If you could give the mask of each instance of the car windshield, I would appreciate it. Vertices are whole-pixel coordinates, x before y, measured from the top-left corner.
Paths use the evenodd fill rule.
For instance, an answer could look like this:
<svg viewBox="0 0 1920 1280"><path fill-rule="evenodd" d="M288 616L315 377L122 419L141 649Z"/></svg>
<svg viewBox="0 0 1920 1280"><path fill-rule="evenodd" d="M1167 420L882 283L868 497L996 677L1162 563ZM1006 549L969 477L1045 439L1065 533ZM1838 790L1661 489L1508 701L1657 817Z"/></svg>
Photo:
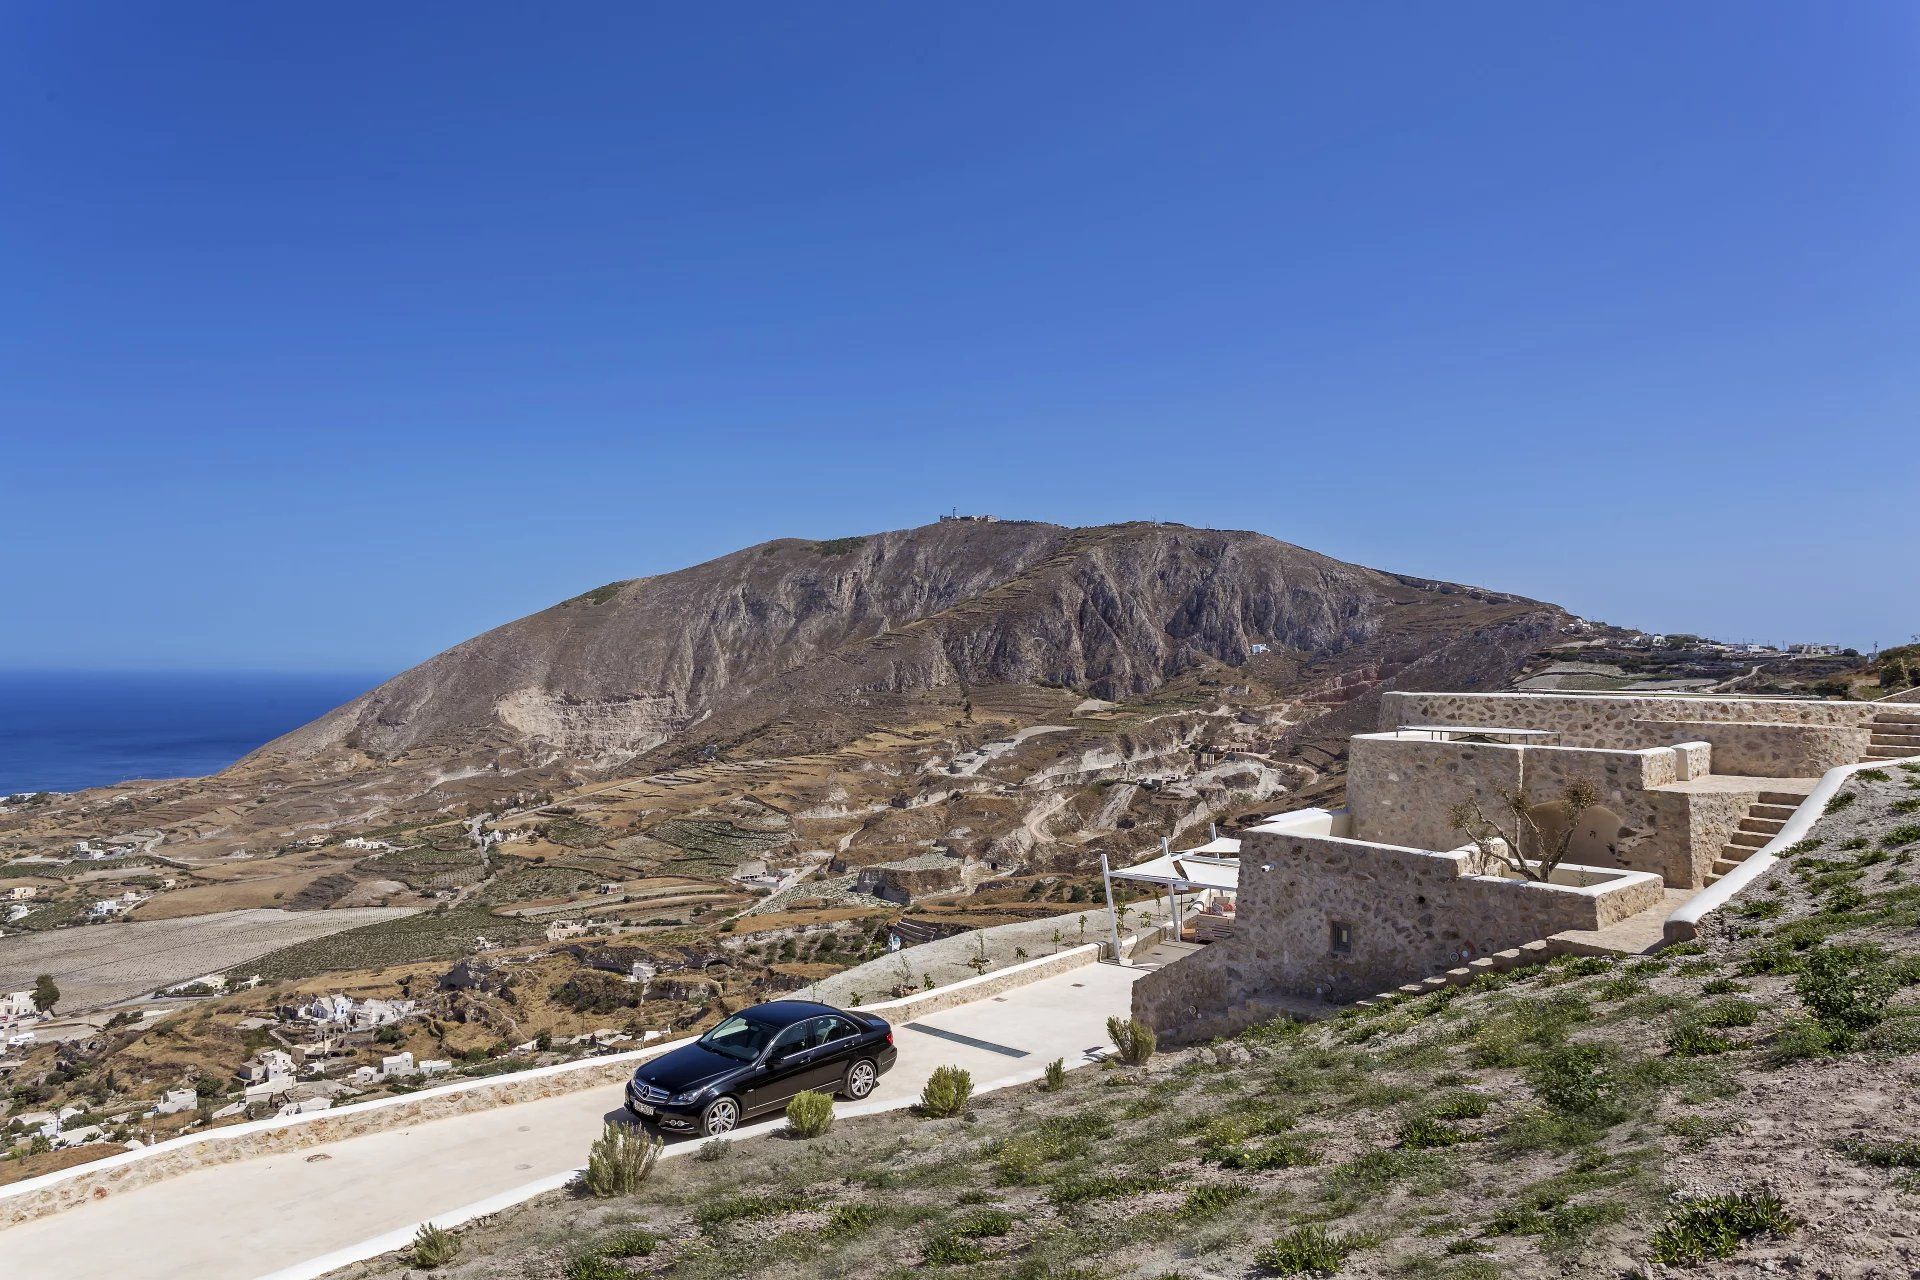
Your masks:
<svg viewBox="0 0 1920 1280"><path fill-rule="evenodd" d="M698 1042L702 1047L743 1062L756 1061L778 1029L762 1023L752 1021L740 1015L733 1015L703 1035Z"/></svg>

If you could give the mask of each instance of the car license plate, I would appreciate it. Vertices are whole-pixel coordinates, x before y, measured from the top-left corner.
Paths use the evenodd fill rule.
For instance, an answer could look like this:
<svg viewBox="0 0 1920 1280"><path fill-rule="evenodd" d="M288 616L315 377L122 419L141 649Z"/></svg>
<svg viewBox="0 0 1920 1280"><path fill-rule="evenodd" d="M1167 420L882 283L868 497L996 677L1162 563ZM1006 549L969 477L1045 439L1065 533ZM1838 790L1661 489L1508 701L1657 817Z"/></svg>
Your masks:
<svg viewBox="0 0 1920 1280"><path fill-rule="evenodd" d="M649 1104L637 1101L632 1103L633 1108L639 1115L651 1116L656 1114L655 1107Z"/></svg>

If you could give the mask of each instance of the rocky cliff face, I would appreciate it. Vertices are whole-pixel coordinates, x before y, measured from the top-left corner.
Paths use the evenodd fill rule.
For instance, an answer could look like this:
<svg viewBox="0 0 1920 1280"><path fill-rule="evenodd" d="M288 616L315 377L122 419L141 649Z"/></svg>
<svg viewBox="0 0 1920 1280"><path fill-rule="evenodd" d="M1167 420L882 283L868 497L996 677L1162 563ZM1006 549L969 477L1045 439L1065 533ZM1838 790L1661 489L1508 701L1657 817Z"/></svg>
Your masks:
<svg viewBox="0 0 1920 1280"><path fill-rule="evenodd" d="M330 715L263 748L252 760L289 762L342 753L379 762L412 753L505 753L517 761L605 768L675 740L737 740L780 718L833 717L863 703L973 685L1016 683L1056 685L1111 699L1139 696L1209 660L1238 666L1260 646L1317 656L1374 641L1406 611L1451 595L1544 615L1559 611L1511 597L1402 578L1342 562L1257 534L1140 523L1078 530L1035 522L953 522L830 542L777 540L674 573L609 585L472 639L401 675Z"/></svg>

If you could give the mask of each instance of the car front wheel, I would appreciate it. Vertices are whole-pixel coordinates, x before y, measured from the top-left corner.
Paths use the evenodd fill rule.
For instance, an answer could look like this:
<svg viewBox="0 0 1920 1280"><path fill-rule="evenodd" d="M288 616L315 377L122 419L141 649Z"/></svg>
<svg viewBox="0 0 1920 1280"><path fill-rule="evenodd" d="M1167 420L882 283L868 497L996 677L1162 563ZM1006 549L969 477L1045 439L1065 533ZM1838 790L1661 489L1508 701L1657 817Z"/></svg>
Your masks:
<svg viewBox="0 0 1920 1280"><path fill-rule="evenodd" d="M877 1082L878 1070L875 1063L868 1059L859 1059L849 1066L843 1085L843 1092L848 1098L856 1100L863 1099L872 1093Z"/></svg>
<svg viewBox="0 0 1920 1280"><path fill-rule="evenodd" d="M702 1131L709 1136L717 1136L731 1131L737 1126L740 1116L739 1107L736 1101L729 1097L721 1097L708 1104L701 1114L700 1123Z"/></svg>

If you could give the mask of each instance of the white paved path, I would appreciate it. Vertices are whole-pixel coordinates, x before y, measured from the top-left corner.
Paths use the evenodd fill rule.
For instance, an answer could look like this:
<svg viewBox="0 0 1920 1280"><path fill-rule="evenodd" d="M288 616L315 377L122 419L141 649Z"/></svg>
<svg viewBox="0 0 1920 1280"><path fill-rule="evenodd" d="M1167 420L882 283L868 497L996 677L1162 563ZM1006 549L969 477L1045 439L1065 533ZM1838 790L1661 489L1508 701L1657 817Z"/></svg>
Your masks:
<svg viewBox="0 0 1920 1280"><path fill-rule="evenodd" d="M0 1232L0 1276L55 1280L112 1276L119 1280L253 1280L578 1167L605 1119L620 1113L620 1086L604 1086L552 1098L453 1117L289 1153L200 1170ZM867 1105L907 1103L940 1064L964 1065L980 1088L1037 1074L1054 1058L1081 1065L1106 1048L1105 1018L1128 1011L1130 985L1145 970L1097 963L996 996L909 1021L1024 1052L1019 1058L895 1025L900 1058ZM686 1152L696 1145L685 1141L668 1150Z"/></svg>

